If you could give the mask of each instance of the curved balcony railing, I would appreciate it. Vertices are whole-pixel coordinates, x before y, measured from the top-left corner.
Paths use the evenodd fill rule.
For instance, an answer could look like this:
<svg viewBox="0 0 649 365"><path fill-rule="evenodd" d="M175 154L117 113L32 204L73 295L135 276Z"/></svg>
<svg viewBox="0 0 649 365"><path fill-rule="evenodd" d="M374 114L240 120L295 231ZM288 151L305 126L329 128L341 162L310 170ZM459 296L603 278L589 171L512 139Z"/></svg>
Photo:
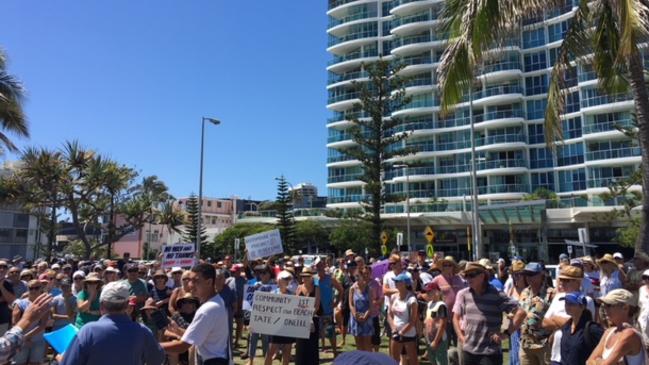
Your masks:
<svg viewBox="0 0 649 365"><path fill-rule="evenodd" d="M353 2L357 1L359 0L329 0L328 7L329 11L330 10L339 6Z"/></svg>
<svg viewBox="0 0 649 365"><path fill-rule="evenodd" d="M460 117L441 119L436 121L436 128L448 128L464 126L470 124L470 119L467 115L466 117ZM482 114L474 114L474 123L478 123L478 122L482 121Z"/></svg>
<svg viewBox="0 0 649 365"><path fill-rule="evenodd" d="M399 17L392 21L391 25L393 29L394 28L404 25L419 22L423 22L430 21L438 19L438 14L436 13L431 14L430 12L424 12L426 13L415 14L403 17Z"/></svg>
<svg viewBox="0 0 649 365"><path fill-rule="evenodd" d="M606 104L619 102L632 100L632 98L629 94L621 93L620 94L606 95L599 95L581 99L580 104L582 108L591 107Z"/></svg>
<svg viewBox="0 0 649 365"><path fill-rule="evenodd" d="M328 104L331 104L342 101L356 99L360 97L360 92L356 91L351 91L353 92L348 92L337 94L333 94L329 96L328 100Z"/></svg>
<svg viewBox="0 0 649 365"><path fill-rule="evenodd" d="M438 167L437 172L439 174L448 174L459 173L470 172L471 170L471 165L469 164L460 164L458 165L443 165Z"/></svg>
<svg viewBox="0 0 649 365"><path fill-rule="evenodd" d="M514 168L527 167L527 161L522 158L520 159L501 159L485 161L477 162L476 166L478 170L496 169L505 168Z"/></svg>
<svg viewBox="0 0 649 365"><path fill-rule="evenodd" d="M407 104L400 110L404 110L418 108L435 107L439 106L439 97L433 97L432 94L427 94L425 95L417 95L413 96L411 102Z"/></svg>
<svg viewBox="0 0 649 365"><path fill-rule="evenodd" d="M329 73L328 84L333 84L344 81L357 79L361 78L365 78L369 76L368 72L364 70L361 71L347 72L343 74L336 74L331 72Z"/></svg>
<svg viewBox="0 0 649 365"><path fill-rule="evenodd" d="M328 28L332 28L337 26L343 24L358 20L376 18L377 14L376 10L369 10L360 12L350 14L341 18L329 17ZM374 7L369 9L375 9Z"/></svg>
<svg viewBox="0 0 649 365"><path fill-rule="evenodd" d="M423 55L421 55L405 57L398 59L397 62L398 63L405 66L408 66L424 64L429 64L433 63L433 60L429 53L428 55L421 56Z"/></svg>
<svg viewBox="0 0 649 365"><path fill-rule="evenodd" d="M451 197L464 196L468 196L472 194L472 189L469 187L458 187L454 188L441 188L437 189L437 197ZM478 190L480 194L485 194L480 189L484 187L479 187Z"/></svg>
<svg viewBox="0 0 649 365"><path fill-rule="evenodd" d="M361 202L368 200L370 198L366 195L362 195L358 194L360 195L351 195L336 197L328 197L326 201L330 204L344 203Z"/></svg>
<svg viewBox="0 0 649 365"><path fill-rule="evenodd" d="M328 47L330 47L341 43L358 39L367 38L378 37L378 29L372 29L370 30L365 30L344 35L345 36L338 37L331 35L329 36Z"/></svg>
<svg viewBox="0 0 649 365"><path fill-rule="evenodd" d="M511 70L522 70L522 66L520 60L509 60L501 62L485 65L482 70L482 74L486 74L495 72Z"/></svg>
<svg viewBox="0 0 649 365"><path fill-rule="evenodd" d="M438 142L436 146L436 151L444 151L470 148L471 146L471 141L467 139L468 140L460 140L444 142Z"/></svg>
<svg viewBox="0 0 649 365"><path fill-rule="evenodd" d="M578 73L578 81L580 82L584 82L593 80L597 80L597 73L594 71L583 71Z"/></svg>
<svg viewBox="0 0 649 365"><path fill-rule="evenodd" d="M504 134L502 135L495 135L483 137L476 138L476 145L481 146L495 144L508 143L525 142L525 136L522 134Z"/></svg>
<svg viewBox="0 0 649 365"><path fill-rule="evenodd" d="M503 110L488 112L483 115L480 121L474 121L475 124L485 121L513 118L524 118L524 113L522 109L513 109L509 110Z"/></svg>
<svg viewBox="0 0 649 365"><path fill-rule="evenodd" d="M587 124L583 126L583 133L586 134L606 132L618 130L615 127L628 128L634 127L632 120L628 118L602 123Z"/></svg>
<svg viewBox="0 0 649 365"><path fill-rule="evenodd" d="M523 94L523 89L518 85L503 85L496 87L491 87L479 92L474 93L474 100L480 99L493 96L511 94Z"/></svg>
<svg viewBox="0 0 649 365"><path fill-rule="evenodd" d="M362 52L358 51L349 53L343 56L336 56L331 60L330 60L328 64L329 66L340 63L352 60L371 57L378 57L378 49L370 49Z"/></svg>
<svg viewBox="0 0 649 365"><path fill-rule="evenodd" d="M333 163L345 161L351 161L355 159L350 156L345 155L342 155L338 156L331 156L327 158L327 163Z"/></svg>
<svg viewBox="0 0 649 365"><path fill-rule="evenodd" d="M489 194L505 193L529 193L529 186L526 184L502 184L500 185L490 185L486 188Z"/></svg>
<svg viewBox="0 0 649 365"><path fill-rule="evenodd" d="M346 111L344 112L334 112L333 116L327 119L327 124L332 123L338 122L346 120L350 120L363 118L367 118L371 117L365 112L361 111L357 111L353 112Z"/></svg>
<svg viewBox="0 0 649 365"><path fill-rule="evenodd" d="M419 86L432 86L433 84L433 80L432 75L428 74L426 75L407 79L403 86L406 88L410 87Z"/></svg>
<svg viewBox="0 0 649 365"><path fill-rule="evenodd" d="M412 35L398 38L393 42L392 49L412 44L432 42L436 41L445 40L448 38L447 33L437 32L432 35L429 33L426 34Z"/></svg>
<svg viewBox="0 0 649 365"><path fill-rule="evenodd" d="M363 173L353 173L355 174L350 174L333 176L329 176L328 181L328 183L332 183L347 182L360 180L360 179L363 175Z"/></svg>
<svg viewBox="0 0 649 365"><path fill-rule="evenodd" d="M340 131L337 133L333 133L328 136L328 143L332 143L337 142L348 140L352 140L353 138L352 134L346 131ZM366 133L362 133L363 138L370 138L370 134L371 133L367 132ZM332 131L332 129L329 130Z"/></svg>
<svg viewBox="0 0 649 365"><path fill-rule="evenodd" d="M640 147L623 147L625 148L609 149L610 150L591 151L586 153L586 157L588 161L592 161L599 160L619 158L641 156L641 151Z"/></svg>
<svg viewBox="0 0 649 365"><path fill-rule="evenodd" d="M391 134L415 130L423 130L436 128L434 122L432 118L429 119L413 121L404 123L396 126L390 130L389 134Z"/></svg>

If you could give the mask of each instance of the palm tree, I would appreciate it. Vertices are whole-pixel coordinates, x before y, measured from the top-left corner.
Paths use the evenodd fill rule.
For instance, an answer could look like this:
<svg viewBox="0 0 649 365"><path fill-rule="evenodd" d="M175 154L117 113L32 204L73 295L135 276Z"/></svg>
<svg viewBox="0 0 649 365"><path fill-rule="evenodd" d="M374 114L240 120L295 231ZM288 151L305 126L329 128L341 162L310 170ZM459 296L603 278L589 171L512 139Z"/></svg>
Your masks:
<svg viewBox="0 0 649 365"><path fill-rule="evenodd" d="M183 232L179 227L183 225L185 220L185 216L183 212L175 204L175 200L169 199L161 204L160 209L157 213L157 223L165 226L170 236L172 232L181 233Z"/></svg>
<svg viewBox="0 0 649 365"><path fill-rule="evenodd" d="M561 119L565 99L564 85L566 71L575 67L575 60L592 57L592 61L599 80L599 87L610 94L630 89L633 95L642 153L642 185L645 192L642 204L642 210L645 217L649 216L649 94L645 80L641 54L638 48L639 41L646 41L649 34L649 12L647 0L594 0L588 1L582 0L574 16L571 20L552 72L548 95L548 105L545 116L546 142L551 149L562 140ZM460 101L474 81L477 68L485 58L485 52L505 42L511 34L518 31L524 19L542 14L544 10L565 6L564 0L448 0L444 12L445 21L442 30L449 32L450 42L442 57L438 72L442 108L444 112ZM649 230L644 225L637 239L636 250L649 253Z"/></svg>
<svg viewBox="0 0 649 365"><path fill-rule="evenodd" d="M28 125L26 117L22 108L22 104L24 97L24 90L22 84L13 76L7 73L6 68L6 55L0 48L0 122L3 130L11 132L21 137L29 137ZM17 148L5 133L0 132L0 142L10 151L17 151Z"/></svg>

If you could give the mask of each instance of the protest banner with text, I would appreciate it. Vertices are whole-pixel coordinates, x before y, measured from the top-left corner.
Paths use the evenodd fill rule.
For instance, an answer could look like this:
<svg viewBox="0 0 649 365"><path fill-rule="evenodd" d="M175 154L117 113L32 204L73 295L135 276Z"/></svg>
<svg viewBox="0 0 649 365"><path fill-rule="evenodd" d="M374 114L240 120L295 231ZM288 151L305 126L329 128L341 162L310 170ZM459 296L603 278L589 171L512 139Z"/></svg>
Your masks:
<svg viewBox="0 0 649 365"><path fill-rule="evenodd" d="M251 332L271 335L308 339L312 326L313 315L315 311L315 298L290 295L275 294L259 291L255 291L250 321Z"/></svg>
<svg viewBox="0 0 649 365"><path fill-rule="evenodd" d="M195 261L195 253L194 244L176 244L172 245L162 245L162 262L161 264L163 269L175 267L190 267L194 265Z"/></svg>
<svg viewBox="0 0 649 365"><path fill-rule="evenodd" d="M245 244L248 254L248 259L253 260L283 253L283 248L280 233L278 229L273 230L252 235L245 237Z"/></svg>

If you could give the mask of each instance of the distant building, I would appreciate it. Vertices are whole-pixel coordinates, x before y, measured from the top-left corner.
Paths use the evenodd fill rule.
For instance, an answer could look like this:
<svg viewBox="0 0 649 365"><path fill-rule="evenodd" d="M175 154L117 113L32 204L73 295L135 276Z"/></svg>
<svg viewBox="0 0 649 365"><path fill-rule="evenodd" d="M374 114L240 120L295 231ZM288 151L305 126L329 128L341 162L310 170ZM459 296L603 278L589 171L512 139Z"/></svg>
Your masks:
<svg viewBox="0 0 649 365"><path fill-rule="evenodd" d="M325 208L327 204L327 196L318 196L318 190L316 186L310 183L301 183L293 186L289 189L289 193L291 194L293 207L295 209L320 208Z"/></svg>

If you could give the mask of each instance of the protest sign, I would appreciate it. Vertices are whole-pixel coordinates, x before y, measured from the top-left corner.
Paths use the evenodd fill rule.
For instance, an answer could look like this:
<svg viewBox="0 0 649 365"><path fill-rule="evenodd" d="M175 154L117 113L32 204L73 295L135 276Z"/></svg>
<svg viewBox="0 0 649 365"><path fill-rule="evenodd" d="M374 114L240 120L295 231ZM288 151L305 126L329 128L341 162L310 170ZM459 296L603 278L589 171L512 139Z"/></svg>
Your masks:
<svg viewBox="0 0 649 365"><path fill-rule="evenodd" d="M175 267L190 267L194 265L195 261L195 253L194 244L176 244L172 245L162 245L162 262L161 264L163 269Z"/></svg>
<svg viewBox="0 0 649 365"><path fill-rule="evenodd" d="M315 306L315 298L291 295L273 294L260 291L256 291L254 295L252 310L250 320L251 332L263 334L308 339L310 334Z"/></svg>
<svg viewBox="0 0 649 365"><path fill-rule="evenodd" d="M273 291L278 287L274 284L263 284L252 280L248 283L244 284L243 294L242 310L252 311L252 307L254 298L254 294L257 290L265 292L269 292Z"/></svg>
<svg viewBox="0 0 649 365"><path fill-rule="evenodd" d="M273 230L245 237L245 243L248 254L248 259L253 260L274 255L283 253L282 243L279 230Z"/></svg>

